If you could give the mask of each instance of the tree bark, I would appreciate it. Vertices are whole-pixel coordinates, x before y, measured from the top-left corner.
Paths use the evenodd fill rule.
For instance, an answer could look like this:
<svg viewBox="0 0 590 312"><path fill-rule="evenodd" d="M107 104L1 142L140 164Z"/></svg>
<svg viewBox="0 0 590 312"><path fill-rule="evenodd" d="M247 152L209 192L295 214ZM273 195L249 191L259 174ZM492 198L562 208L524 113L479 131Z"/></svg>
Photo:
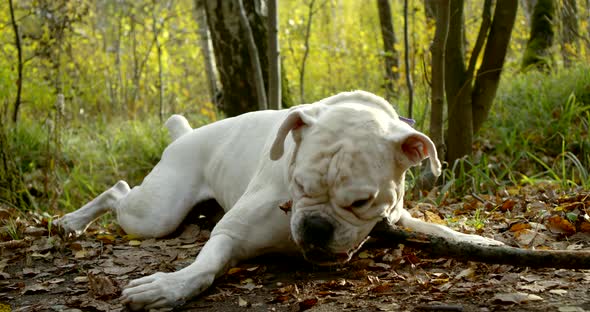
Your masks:
<svg viewBox="0 0 590 312"><path fill-rule="evenodd" d="M205 64L205 68L208 84L208 89L211 103L217 106L217 92L218 94L217 78L215 70L215 60L212 51L210 33L207 24L207 19L204 5L201 0L195 0L195 18L197 22L200 41L201 52L203 55L203 59Z"/></svg>
<svg viewBox="0 0 590 312"><path fill-rule="evenodd" d="M569 67L572 63L572 59L575 58L578 47L577 37L579 32L577 10L576 0L563 0L563 2L560 11L561 19L560 17L561 25L561 52L564 64L564 66Z"/></svg>
<svg viewBox="0 0 590 312"><path fill-rule="evenodd" d="M444 64L445 54L445 48L449 25L449 10L450 0L441 0L437 2L436 30L431 47L431 55L432 59L431 72L432 80L430 126L430 137L436 146L438 155L443 158L445 154L444 141L443 121L444 101L444 86L445 68Z"/></svg>
<svg viewBox="0 0 590 312"><path fill-rule="evenodd" d="M262 71L258 49L254 40L254 37L250 23L246 15L242 0L236 0L238 7L238 11L242 28L242 32L245 38L251 65L254 73L255 83L254 83L256 90L258 101L258 106L259 110L264 110L268 108L266 94L264 79L262 75Z"/></svg>
<svg viewBox="0 0 590 312"><path fill-rule="evenodd" d="M408 118L413 118L413 99L414 93L413 84L411 76L411 71L409 57L409 49L408 26L408 0L404 0L404 44L405 54L404 56L405 62L406 82L408 90Z"/></svg>
<svg viewBox="0 0 590 312"><path fill-rule="evenodd" d="M475 134L487 119L495 97L508 48L512 31L516 18L518 3L517 1L498 1L495 8L493 20L485 48L482 62L476 76L472 97L473 111L473 130Z"/></svg>
<svg viewBox="0 0 590 312"><path fill-rule="evenodd" d="M399 58L398 53L395 48L396 40L393 24L390 4L389 0L377 0L377 4L378 8L382 38L383 42L384 56L386 100L390 100L395 96L396 92L394 83L399 79Z"/></svg>
<svg viewBox="0 0 590 312"><path fill-rule="evenodd" d="M485 41L488 36L488 32L491 26L491 20L492 22L491 14L492 0L485 0L484 5L482 16L482 21L475 44L470 57L467 72L467 77L473 77L473 73L475 72L475 67L477 63L478 58Z"/></svg>
<svg viewBox="0 0 590 312"><path fill-rule="evenodd" d="M530 36L523 57L522 68L526 70L531 67L543 70L548 70L551 62L551 55L550 51L553 41L554 33L553 29L554 13L554 0L537 0L532 17Z"/></svg>
<svg viewBox="0 0 590 312"><path fill-rule="evenodd" d="M207 22L211 35L219 78L223 88L220 106L227 116L234 116L258 109L261 100L255 91L256 87L255 83L256 79L247 44L244 39L242 26L239 15L239 7L236 1L226 1L204 0L207 17ZM243 2L245 10L251 20L250 25L257 48L264 81L268 81L268 57L266 20L255 9L255 0L247 0Z"/></svg>
<svg viewBox="0 0 590 312"><path fill-rule="evenodd" d="M268 21L269 29L269 53L269 84L268 93L269 109L281 109L281 69L280 52L278 36L278 0L268 0L268 13L269 17Z"/></svg>
<svg viewBox="0 0 590 312"><path fill-rule="evenodd" d="M370 236L384 241L390 248L400 244L423 250L436 257L449 257L464 261L473 261L492 264L507 264L519 267L544 268L583 269L590 269L590 251L548 250L534 250L524 249L507 246L486 246L465 242L456 242L432 235L406 231L390 225L383 221L375 226Z"/></svg>
<svg viewBox="0 0 590 312"><path fill-rule="evenodd" d="M424 0L424 4L425 14L427 21L435 20L436 19L438 14L437 9L438 6L439 8L440 2L441 1Z"/></svg>
<svg viewBox="0 0 590 312"><path fill-rule="evenodd" d="M445 88L447 100L448 120L448 129L446 141L447 153L447 160L452 166L456 160L462 158L463 156L472 154L472 139L473 135L472 120L471 95L472 86L469 78L467 77L464 57L463 34L463 0L451 0L449 27L445 52Z"/></svg>
<svg viewBox="0 0 590 312"><path fill-rule="evenodd" d="M9 0L9 7L12 25L15 37L15 44L17 51L17 79L16 83L17 87L17 91L15 100L14 109L12 117L12 121L16 124L17 123L21 100L22 87L23 69L22 48L20 40L20 35L18 25L16 21L14 12L13 1Z"/></svg>

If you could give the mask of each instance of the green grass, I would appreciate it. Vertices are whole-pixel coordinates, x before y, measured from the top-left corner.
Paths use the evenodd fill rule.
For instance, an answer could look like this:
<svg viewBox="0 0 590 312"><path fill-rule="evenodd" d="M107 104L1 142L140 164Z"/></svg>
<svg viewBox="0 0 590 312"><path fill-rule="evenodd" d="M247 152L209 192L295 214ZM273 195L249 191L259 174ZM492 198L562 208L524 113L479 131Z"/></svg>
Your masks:
<svg viewBox="0 0 590 312"><path fill-rule="evenodd" d="M55 212L60 211L65 212L77 209L120 179L124 179L132 186L139 184L159 160L162 152L169 142L167 131L156 118L137 121L128 121L114 120L106 124L101 123L69 125L59 130L59 140L55 137L56 129L51 130L46 126L32 120L23 119L17 128L9 131L9 138L13 148L12 152L30 193L31 202L28 208L43 211ZM207 121L200 117L192 122L193 126L201 125Z"/></svg>

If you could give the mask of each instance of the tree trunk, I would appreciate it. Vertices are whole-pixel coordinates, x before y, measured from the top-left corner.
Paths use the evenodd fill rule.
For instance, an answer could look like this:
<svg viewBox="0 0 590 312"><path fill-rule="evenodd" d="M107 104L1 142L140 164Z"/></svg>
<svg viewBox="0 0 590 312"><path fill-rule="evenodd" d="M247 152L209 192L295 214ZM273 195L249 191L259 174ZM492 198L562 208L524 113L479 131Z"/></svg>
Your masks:
<svg viewBox="0 0 590 312"><path fill-rule="evenodd" d="M9 7L12 25L15 37L15 46L17 50L17 75L18 75L16 83L17 87L17 90L12 118L13 121L16 125L18 118L19 110L21 102L22 84L23 63L22 54L22 48L20 40L20 35L18 25L16 21L14 12L13 1L9 0Z"/></svg>
<svg viewBox="0 0 590 312"><path fill-rule="evenodd" d="M392 19L391 8L389 0L377 0L381 31L383 43L384 51L385 80L386 98L387 100L391 100L396 94L395 83L399 78L399 57L395 48L396 40Z"/></svg>
<svg viewBox="0 0 590 312"><path fill-rule="evenodd" d="M508 48L513 27L515 22L518 4L518 1L498 1L495 8L494 15L484 52L483 60L477 73L472 97L473 109L473 130L475 134L478 131L487 118L493 103L499 83L503 65Z"/></svg>
<svg viewBox="0 0 590 312"><path fill-rule="evenodd" d="M424 1L424 5L425 15L428 22L432 21L436 19L438 15L437 11L437 7L439 7L441 1L425 0ZM446 0L445 0L441 2L446 2Z"/></svg>
<svg viewBox="0 0 590 312"><path fill-rule="evenodd" d="M248 53L254 74L256 92L258 100L258 107L260 110L264 110L268 108L266 95L266 91L264 79L262 75L262 71L258 49L254 40L254 37L250 23L246 15L242 0L234 0L237 2L240 21L242 28L242 32L245 39L248 50Z"/></svg>
<svg viewBox="0 0 590 312"><path fill-rule="evenodd" d="M577 36L579 32L576 0L563 0L560 12L561 18L560 17L561 25L561 53L563 58L564 66L569 67L576 55L576 53L579 49L577 40Z"/></svg>
<svg viewBox="0 0 590 312"><path fill-rule="evenodd" d="M210 101L217 106L216 96L218 92L217 79L215 68L215 60L212 54L211 39L207 23L207 19L204 5L201 0L195 0L195 18L197 22L199 36L200 38L200 44L201 52L203 55L203 59L205 66L206 75L208 83L208 88Z"/></svg>
<svg viewBox="0 0 590 312"><path fill-rule="evenodd" d="M281 72L280 51L278 37L278 0L268 0L268 12L269 18L268 22L269 28L269 71L269 83L268 94L269 108L278 110L281 109Z"/></svg>
<svg viewBox="0 0 590 312"><path fill-rule="evenodd" d="M413 99L414 93L413 84L411 76L411 71L409 57L409 49L408 26L408 0L404 0L404 45L405 53L404 57L405 61L406 81L407 86L408 90L408 118L413 118Z"/></svg>
<svg viewBox="0 0 590 312"><path fill-rule="evenodd" d="M472 155L472 139L473 135L472 120L471 95L472 86L469 78L467 77L464 57L463 34L463 0L451 0L449 28L445 52L445 86L447 101L448 114L447 151L447 160L452 166L455 161L466 155Z"/></svg>
<svg viewBox="0 0 590 312"><path fill-rule="evenodd" d="M439 0L437 4L436 30L431 47L431 51L432 63L431 68L432 84L430 124L430 137L436 146L439 157L444 158L445 153L444 142L443 120L444 102L444 84L445 68L444 64L445 54L445 48L449 25L449 10L450 0Z"/></svg>
<svg viewBox="0 0 590 312"><path fill-rule="evenodd" d="M239 7L237 1L226 1L204 0L208 24L212 39L216 63L221 84L223 88L223 94L220 106L227 116L234 116L258 109L258 104L261 100L256 92L256 79L247 44L243 37L244 32L240 20ZM246 0L243 4L248 17L255 43L259 52L259 59L264 81L268 81L268 59L266 19L254 8L255 0Z"/></svg>
<svg viewBox="0 0 590 312"><path fill-rule="evenodd" d="M543 70L548 70L551 62L551 55L550 51L553 41L554 33L552 24L554 19L554 0L538 0L534 8L532 19L530 35L523 57L522 68L526 70L530 67L537 68Z"/></svg>

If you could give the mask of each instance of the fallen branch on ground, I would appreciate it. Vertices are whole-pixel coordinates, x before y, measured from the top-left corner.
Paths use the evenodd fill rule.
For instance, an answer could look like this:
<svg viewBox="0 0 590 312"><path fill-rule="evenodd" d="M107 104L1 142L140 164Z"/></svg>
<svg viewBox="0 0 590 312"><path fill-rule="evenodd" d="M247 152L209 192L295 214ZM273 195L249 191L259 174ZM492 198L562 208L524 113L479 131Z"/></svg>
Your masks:
<svg viewBox="0 0 590 312"><path fill-rule="evenodd" d="M465 242L458 242L450 241L440 237L421 233L410 232L390 225L386 222L380 222L375 227L370 235L379 240L386 240L388 245L395 244L402 244L425 251L435 256L452 258L464 261L472 261L493 264L507 264L520 267L543 268L584 269L590 269L590 250L571 251L569 250L535 250L525 249L507 246L486 246Z"/></svg>

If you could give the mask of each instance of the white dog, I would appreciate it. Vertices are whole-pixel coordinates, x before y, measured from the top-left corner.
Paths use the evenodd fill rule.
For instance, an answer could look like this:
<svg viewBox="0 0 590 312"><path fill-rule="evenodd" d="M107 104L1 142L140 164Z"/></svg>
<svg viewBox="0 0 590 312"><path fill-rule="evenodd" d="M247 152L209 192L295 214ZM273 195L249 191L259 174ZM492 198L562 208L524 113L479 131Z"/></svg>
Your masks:
<svg viewBox="0 0 590 312"><path fill-rule="evenodd" d="M287 110L254 112L227 119L192 130L185 118L174 114L166 123L173 141L165 150L160 161L140 185L130 189L126 182L120 181L80 209L61 218L56 223L68 232L81 232L97 217L109 211L116 213L119 224L127 233L143 237L161 237L173 232L196 203L213 198L224 208L225 214L212 231L210 238L192 264L177 272L156 274L131 281L123 292L123 301L133 309L165 307L177 305L207 289L215 279L241 260L269 252L301 251L307 260L320 264L345 263L365 240L376 223L384 218L415 231L443 236L448 239L490 245L503 244L480 236L463 234L442 226L423 222L414 218L403 208L405 170L429 157L432 171L437 177L442 171L434 146L430 139L404 122L384 99L367 92L357 91L342 93L309 105L301 105ZM286 214L278 206L292 200L292 208Z"/></svg>

